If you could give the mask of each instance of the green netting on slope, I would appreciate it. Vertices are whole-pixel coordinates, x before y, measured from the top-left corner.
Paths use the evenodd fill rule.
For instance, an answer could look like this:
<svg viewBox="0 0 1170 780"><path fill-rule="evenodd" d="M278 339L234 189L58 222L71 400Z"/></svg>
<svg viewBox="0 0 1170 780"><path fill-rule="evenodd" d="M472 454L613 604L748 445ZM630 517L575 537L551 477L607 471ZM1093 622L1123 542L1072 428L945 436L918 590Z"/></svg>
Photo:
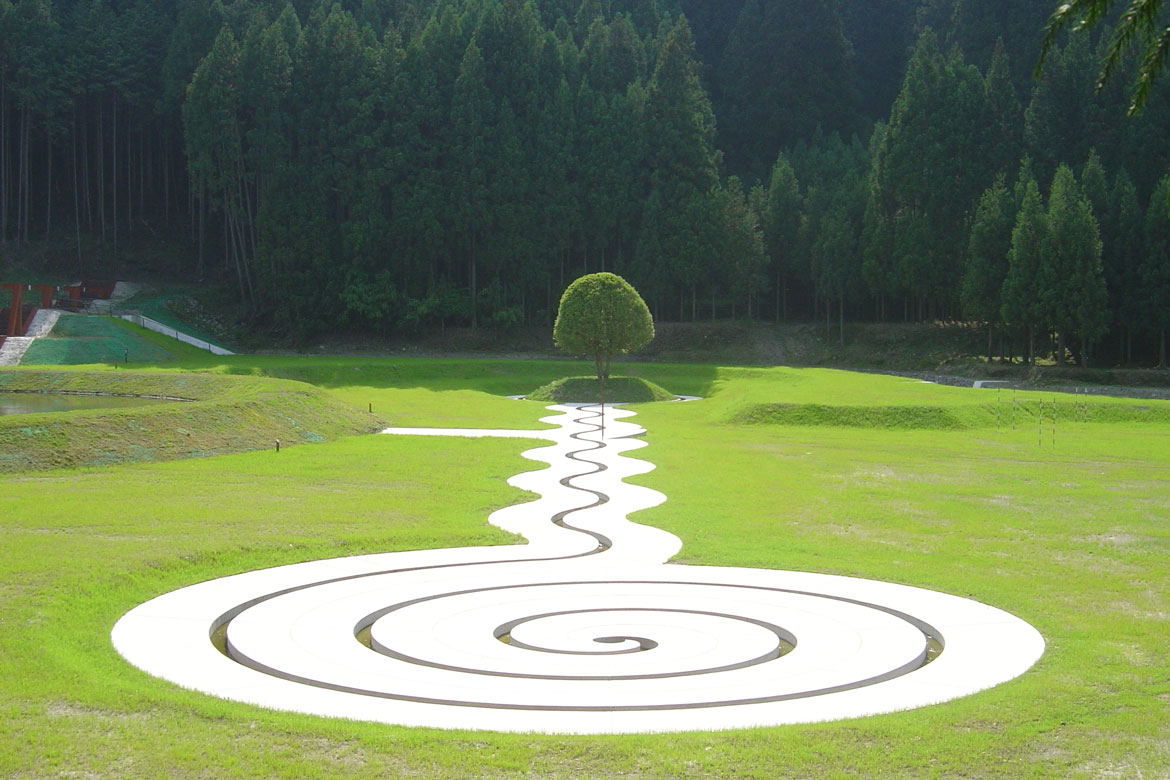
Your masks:
<svg viewBox="0 0 1170 780"><path fill-rule="evenodd" d="M226 349L233 347L195 323L181 318L173 312L167 303L173 299L184 297L184 293L177 289L163 288L148 292L139 292L122 303L121 310L138 312L147 317L194 337Z"/></svg>
<svg viewBox="0 0 1170 780"><path fill-rule="evenodd" d="M62 314L50 336L33 340L21 361L21 365L66 365L100 363L122 363L128 359L130 363L149 363L170 362L176 360L176 356L115 322L103 317Z"/></svg>

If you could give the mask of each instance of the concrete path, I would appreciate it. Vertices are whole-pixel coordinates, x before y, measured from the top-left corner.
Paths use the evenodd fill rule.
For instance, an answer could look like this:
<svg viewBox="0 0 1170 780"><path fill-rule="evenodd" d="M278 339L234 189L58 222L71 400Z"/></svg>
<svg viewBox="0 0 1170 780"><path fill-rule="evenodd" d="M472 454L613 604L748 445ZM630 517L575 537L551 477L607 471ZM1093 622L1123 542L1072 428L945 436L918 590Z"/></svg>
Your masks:
<svg viewBox="0 0 1170 780"><path fill-rule="evenodd" d="M538 500L493 512L491 523L527 537L528 545L415 551L317 561L221 578L165 594L132 610L113 628L113 644L130 662L152 674L221 697L290 711L414 726L561 733L621 733L738 728L847 718L923 706L979 691L1024 673L1043 653L1044 640L1031 626L998 609L954 596L889 583L802 572L666 564L682 547L675 535L629 521L627 514L665 501L661 493L623 481L654 467L627 454L646 445L628 410L607 410L606 439L601 438L594 409L556 406L547 431L473 431L390 429L392 435L508 436L548 440L523 455L548 467L518 475L508 483L540 494ZM226 628L226 655L208 637Z"/></svg>
<svg viewBox="0 0 1170 780"><path fill-rule="evenodd" d="M24 337L6 337L0 348L0 366L12 366L19 365L29 347L35 338L48 336L60 317L60 311L49 309L39 309L34 316Z"/></svg>

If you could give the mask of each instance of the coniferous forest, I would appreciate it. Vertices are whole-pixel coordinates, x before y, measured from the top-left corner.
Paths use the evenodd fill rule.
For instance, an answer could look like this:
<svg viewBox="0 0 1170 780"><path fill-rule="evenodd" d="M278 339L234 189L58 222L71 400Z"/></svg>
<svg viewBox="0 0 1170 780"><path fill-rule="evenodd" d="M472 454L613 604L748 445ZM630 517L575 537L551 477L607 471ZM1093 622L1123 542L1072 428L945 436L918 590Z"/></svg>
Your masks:
<svg viewBox="0 0 1170 780"><path fill-rule="evenodd" d="M614 270L638 287L657 319L820 320L843 332L848 321L965 320L988 328L988 351L1027 358L1046 350L1071 359L1164 364L1170 312L1170 83L1158 82L1140 116L1126 117L1130 97L1125 73L1094 89L1107 24L1062 38L1033 77L1052 0L177 0L0 0L0 248L7 256L44 241L76 247L76 274L91 273L93 246L114 254L146 234L171 240L183 267L160 269L203 280L229 280L254 325L301 336L348 327L399 333L450 324L491 327L550 323L566 285L585 271Z"/></svg>

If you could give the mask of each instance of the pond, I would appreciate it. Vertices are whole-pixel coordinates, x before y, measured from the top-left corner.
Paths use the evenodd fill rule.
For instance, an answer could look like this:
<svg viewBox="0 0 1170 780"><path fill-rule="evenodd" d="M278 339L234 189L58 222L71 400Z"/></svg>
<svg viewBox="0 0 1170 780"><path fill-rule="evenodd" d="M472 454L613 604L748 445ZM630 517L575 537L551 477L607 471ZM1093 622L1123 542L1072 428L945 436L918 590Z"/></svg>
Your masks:
<svg viewBox="0 0 1170 780"><path fill-rule="evenodd" d="M0 392L0 415L72 411L82 409L98 409L147 405L169 402L163 399L136 397L54 393L24 393Z"/></svg>

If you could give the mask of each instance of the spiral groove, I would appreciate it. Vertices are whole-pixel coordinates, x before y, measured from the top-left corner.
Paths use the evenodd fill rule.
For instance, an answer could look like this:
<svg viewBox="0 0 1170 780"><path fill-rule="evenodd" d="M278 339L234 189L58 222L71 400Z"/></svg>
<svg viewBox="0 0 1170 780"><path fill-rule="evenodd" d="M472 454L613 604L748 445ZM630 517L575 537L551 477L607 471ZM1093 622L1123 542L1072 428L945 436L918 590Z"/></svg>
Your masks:
<svg viewBox="0 0 1170 780"><path fill-rule="evenodd" d="M842 718L921 706L988 688L1023 673L1043 652L1043 640L1031 626L998 609L954 596L894 584L799 572L665 564L682 546L677 536L627 520L627 514L665 501L661 493L623 481L654 466L623 454L645 445L627 410L610 409L603 440L596 409L565 406L545 421L559 426L549 431L452 431L402 428L389 434L540 437L548 442L523 454L550 467L518 475L508 482L539 494L540 499L494 512L490 522L529 538L529 545L403 552L310 562L223 578L165 594L128 612L113 629L113 643L130 662L153 674L210 694L280 709L408 725L565 733L633 732L744 727ZM209 637L224 634L222 654Z"/></svg>

